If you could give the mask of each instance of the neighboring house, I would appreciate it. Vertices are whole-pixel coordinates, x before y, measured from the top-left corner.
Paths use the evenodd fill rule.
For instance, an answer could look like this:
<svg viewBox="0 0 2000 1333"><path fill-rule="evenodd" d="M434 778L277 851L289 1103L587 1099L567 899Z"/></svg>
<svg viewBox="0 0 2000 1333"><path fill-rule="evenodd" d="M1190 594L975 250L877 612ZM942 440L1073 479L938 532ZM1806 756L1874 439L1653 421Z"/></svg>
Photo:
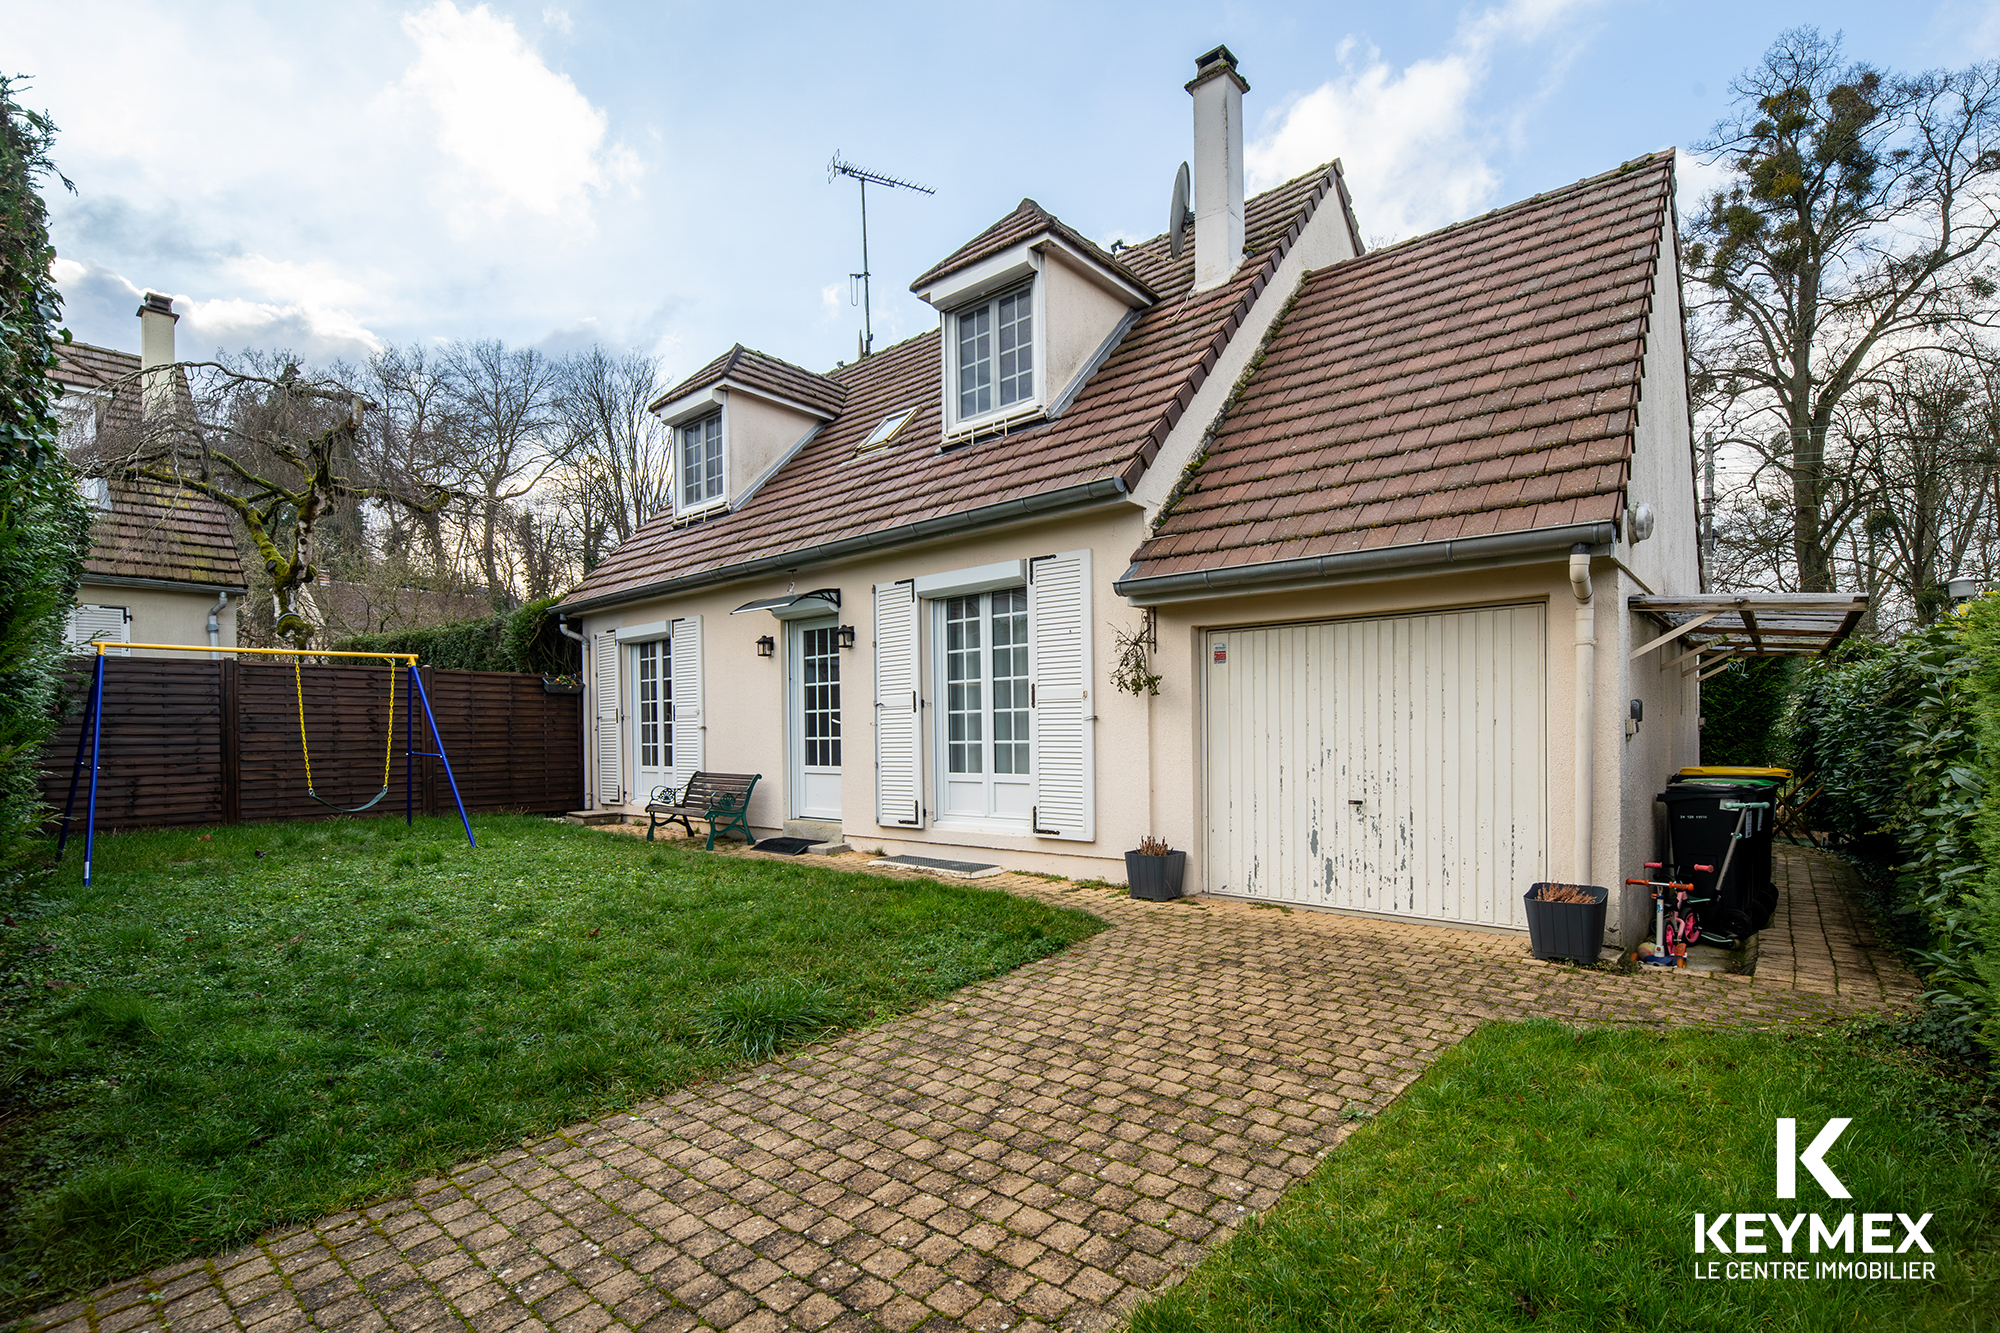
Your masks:
<svg viewBox="0 0 2000 1333"><path fill-rule="evenodd" d="M208 497L160 483L86 477L83 486L96 511L82 585L66 636L78 648L95 640L221 647L236 646L236 612L247 589L229 512ZM140 371L174 363L173 315L169 299L149 292L138 312L142 322L142 356L83 344L56 344L57 365L50 376L61 384L71 452L86 452L101 430L132 426L143 412ZM124 655L186 657L190 655L119 648Z"/></svg>
<svg viewBox="0 0 2000 1333"><path fill-rule="evenodd" d="M1629 597L1700 591L1671 153L1660 153L1426 236L1364 255L1338 162L1246 201L1242 184L1242 78L1222 48L1196 64L1192 231L1107 253L1029 201L916 280L942 328L821 375L738 345L654 404L677 432L675 502L583 580L561 607L589 643L590 768L596 805L631 813L697 769L761 772L752 822L825 821L858 846L1122 881L1124 853L1150 833L1189 851L1189 890L1484 927L1523 928L1522 891L1539 879L1618 884L1652 853L1652 793L1677 766L1698 762L1697 679L1629 656L1660 629ZM1144 639L1159 694L1133 696L1110 685L1124 636ZM1644 891L1613 894L1610 935L1632 942L1650 925Z"/></svg>

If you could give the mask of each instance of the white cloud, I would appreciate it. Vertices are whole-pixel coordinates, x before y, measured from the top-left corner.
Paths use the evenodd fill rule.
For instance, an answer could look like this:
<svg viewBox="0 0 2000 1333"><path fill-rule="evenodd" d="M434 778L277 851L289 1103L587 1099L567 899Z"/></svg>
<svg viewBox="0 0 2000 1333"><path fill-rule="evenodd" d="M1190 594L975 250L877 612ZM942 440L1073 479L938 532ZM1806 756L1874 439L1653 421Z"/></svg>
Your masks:
<svg viewBox="0 0 2000 1333"><path fill-rule="evenodd" d="M184 360L207 357L214 348L231 349L249 346L284 348L316 361L338 358L358 359L382 350L385 342L348 311L294 303L281 304L236 298L204 300L176 297L175 306L181 318L176 330L178 353Z"/></svg>
<svg viewBox="0 0 2000 1333"><path fill-rule="evenodd" d="M1501 178L1491 161L1507 123L1475 109L1497 47L1542 42L1568 28L1564 21L1590 0L1515 0L1462 18L1445 53L1393 69L1376 50L1349 38L1335 50L1340 73L1312 91L1286 100L1265 119L1266 130L1245 147L1250 189L1268 189L1338 155L1352 184L1361 221L1371 237L1401 237L1467 218L1489 204Z"/></svg>
<svg viewBox="0 0 2000 1333"><path fill-rule="evenodd" d="M544 7L542 18L544 25L560 32L566 36L573 35L573 21L568 9L558 6Z"/></svg>
<svg viewBox="0 0 2000 1333"><path fill-rule="evenodd" d="M458 168L451 187L458 206L448 209L458 230L471 229L481 212L491 215L522 213L587 225L590 195L614 183L634 183L643 169L637 156L620 144L607 144L608 117L582 94L568 76L551 70L510 21L479 5L463 12L450 0L438 0L429 9L404 16L403 28L419 52L390 100L420 104L433 124L436 145Z"/></svg>
<svg viewBox="0 0 2000 1333"><path fill-rule="evenodd" d="M314 284L297 287L302 298L261 301L238 297L209 300L171 292L179 319L176 329L177 354L184 360L207 359L218 351L231 352L247 347L284 348L315 360L364 357L383 348L385 342L350 310L302 297ZM137 351L139 333L136 311L144 290L118 272L98 264L58 258L50 269L64 297L65 323L86 325L91 336L118 350ZM285 276L292 267L259 259L247 268ZM337 289L323 284L317 290L322 297ZM274 290L270 282L257 283L264 291Z"/></svg>

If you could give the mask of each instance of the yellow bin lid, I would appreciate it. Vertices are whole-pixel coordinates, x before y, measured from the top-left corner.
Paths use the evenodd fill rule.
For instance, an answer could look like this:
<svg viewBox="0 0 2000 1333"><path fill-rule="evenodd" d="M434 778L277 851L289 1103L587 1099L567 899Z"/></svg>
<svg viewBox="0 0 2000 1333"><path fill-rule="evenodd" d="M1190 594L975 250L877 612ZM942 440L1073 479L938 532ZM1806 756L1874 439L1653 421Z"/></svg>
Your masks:
<svg viewBox="0 0 2000 1333"><path fill-rule="evenodd" d="M1779 768L1767 768L1728 766L1707 766L1703 767L1687 767L1680 770L1678 776L1685 778L1700 777L1753 777L1788 780L1792 775L1790 770Z"/></svg>

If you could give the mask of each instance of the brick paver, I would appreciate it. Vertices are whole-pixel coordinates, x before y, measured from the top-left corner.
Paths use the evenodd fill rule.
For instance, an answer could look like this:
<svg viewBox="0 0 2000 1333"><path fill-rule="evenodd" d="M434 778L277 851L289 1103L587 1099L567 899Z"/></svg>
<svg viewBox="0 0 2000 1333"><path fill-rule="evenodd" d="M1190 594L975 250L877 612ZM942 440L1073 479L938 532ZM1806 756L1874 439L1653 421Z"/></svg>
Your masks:
<svg viewBox="0 0 2000 1333"><path fill-rule="evenodd" d="M1774 877L1782 889L1772 921L1757 937L1756 975L1759 981L1865 1000L1876 999L1893 1004L1913 1003L1921 988L1919 981L1884 948L1853 897L1856 873L1846 862L1800 847L1781 843L1774 846Z"/></svg>
<svg viewBox="0 0 2000 1333"><path fill-rule="evenodd" d="M1522 938L1210 900L1148 905L1099 889L1012 875L986 883L1099 913L1111 928L1081 945L867 1031L857 1032L421 1182L411 1196L273 1234L228 1255L177 1265L43 1313L30 1326L56 1333L123 1330L443 1330L686 1331L1107 1329L1147 1291L1173 1279L1242 1219L1269 1206L1342 1139L1359 1112L1380 1110L1436 1055L1486 1019L1542 1016L1589 1024L1788 1023L1905 1001L1915 987L1833 903L1841 886L1834 862L1787 848L1778 865L1813 891L1790 896L1787 976L1727 977L1644 971L1631 975L1535 962ZM1835 986L1817 986L1811 920Z"/></svg>

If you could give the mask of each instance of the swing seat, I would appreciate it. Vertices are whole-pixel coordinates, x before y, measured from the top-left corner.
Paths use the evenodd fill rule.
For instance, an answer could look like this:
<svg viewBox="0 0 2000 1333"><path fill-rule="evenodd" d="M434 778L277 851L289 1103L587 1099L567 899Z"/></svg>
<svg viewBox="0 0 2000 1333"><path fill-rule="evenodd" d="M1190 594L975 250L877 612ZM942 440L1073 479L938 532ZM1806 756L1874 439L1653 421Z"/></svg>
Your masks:
<svg viewBox="0 0 2000 1333"><path fill-rule="evenodd" d="M342 807L319 796L309 787L307 793L309 798L328 808L341 813L360 813L371 809L388 795L390 788L385 785L375 796L363 804L353 807Z"/></svg>

